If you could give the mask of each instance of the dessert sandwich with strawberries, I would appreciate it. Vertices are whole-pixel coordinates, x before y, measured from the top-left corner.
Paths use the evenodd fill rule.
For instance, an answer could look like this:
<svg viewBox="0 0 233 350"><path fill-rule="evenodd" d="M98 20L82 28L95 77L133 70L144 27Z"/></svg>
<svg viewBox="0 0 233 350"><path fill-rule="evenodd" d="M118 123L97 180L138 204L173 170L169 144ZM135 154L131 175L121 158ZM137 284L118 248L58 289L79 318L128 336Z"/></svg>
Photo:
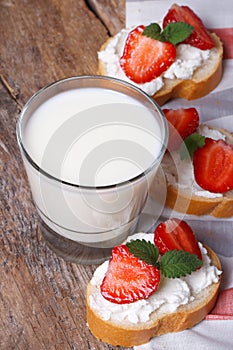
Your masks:
<svg viewBox="0 0 233 350"><path fill-rule="evenodd" d="M216 34L208 31L200 17L190 8L190 7L173 4L164 17L161 24L157 23L152 23L148 26L140 25L134 28L124 29L104 43L98 53L98 74L118 78L129 82L137 86L154 98L160 106L172 98L178 97L190 100L196 99L204 96L211 92L218 84L222 77L222 69L223 47L222 43Z"/></svg>
<svg viewBox="0 0 233 350"><path fill-rule="evenodd" d="M162 190L166 193L165 206L177 212L192 215L209 215L216 218L231 218L233 215L233 134L225 129L213 127L200 123L200 119L197 108L190 108L168 109L163 109L164 114L168 122L169 130L169 138L166 152L161 163L161 173L156 176L150 194L156 201L161 197L158 192Z"/></svg>
<svg viewBox="0 0 233 350"><path fill-rule="evenodd" d="M111 258L98 267L88 285L86 294L87 304L87 323L90 330L96 338L111 345L130 347L146 343L153 337L171 332L177 332L192 327L204 319L214 306L218 295L221 276L221 266L217 255L208 247L197 241L196 237L191 227L185 221L173 218L159 224L153 233L137 233L129 237L125 243L113 248Z"/></svg>

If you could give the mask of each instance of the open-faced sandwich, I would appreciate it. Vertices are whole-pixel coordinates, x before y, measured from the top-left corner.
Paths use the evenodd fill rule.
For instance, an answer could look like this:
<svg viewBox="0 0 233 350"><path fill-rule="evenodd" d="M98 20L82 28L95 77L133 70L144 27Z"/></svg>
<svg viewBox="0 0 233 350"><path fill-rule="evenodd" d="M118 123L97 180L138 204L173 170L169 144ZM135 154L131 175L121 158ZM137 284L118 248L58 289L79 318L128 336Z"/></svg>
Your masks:
<svg viewBox="0 0 233 350"><path fill-rule="evenodd" d="M199 118L198 111L194 108L181 108L176 110L170 109L162 109L168 121L169 129L169 139L167 151L163 158L161 165L166 184L162 186L166 194L165 206L178 212L194 215L209 215L219 218L227 218L233 216L233 134L224 129L220 128L214 128L205 124L199 124ZM158 175L151 189L151 196L158 201L161 188L161 182L164 178Z"/></svg>
<svg viewBox="0 0 233 350"><path fill-rule="evenodd" d="M184 98L190 100L199 98L204 96L214 89L220 81L222 76L222 67L223 47L221 41L215 33L210 33L205 27L201 19L187 6L181 6L173 4L163 19L161 26L157 23L153 23L147 26L141 25L134 28L121 30L117 35L108 39L102 46L98 54L98 74L118 78L129 82L136 85L146 92L156 100L158 104L162 105L171 98L178 97Z"/></svg>
<svg viewBox="0 0 233 350"><path fill-rule="evenodd" d="M191 327L203 320L214 306L217 298L220 282L221 268L219 260L215 253L208 247L198 242L190 226L185 222L174 218L159 224L153 233L138 233L129 237L126 243L113 248L110 260L105 262L97 268L87 287L87 321L89 328L95 337L109 344L129 347L146 343L153 337L170 332L177 332Z"/></svg>

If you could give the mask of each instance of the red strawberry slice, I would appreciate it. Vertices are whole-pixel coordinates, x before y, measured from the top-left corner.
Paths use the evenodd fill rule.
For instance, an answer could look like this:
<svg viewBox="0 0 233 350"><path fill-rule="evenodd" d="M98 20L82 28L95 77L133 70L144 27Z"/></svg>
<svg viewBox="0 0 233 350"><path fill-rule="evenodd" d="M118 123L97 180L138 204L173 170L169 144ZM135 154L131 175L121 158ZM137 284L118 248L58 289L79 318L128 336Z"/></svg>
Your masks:
<svg viewBox="0 0 233 350"><path fill-rule="evenodd" d="M185 221L177 219L178 218L173 218L159 224L155 230L154 235L154 243L158 248L161 255L162 255L171 250L183 250L192 254L196 254L201 261L202 257L198 242L191 228Z"/></svg>
<svg viewBox="0 0 233 350"><path fill-rule="evenodd" d="M105 276L100 287L101 293L105 298L111 302L121 304L130 303L138 300L147 298L158 289L160 278L160 271L155 267L141 260L130 253L126 245L113 247L112 256L109 262L109 266Z"/></svg>
<svg viewBox="0 0 233 350"><path fill-rule="evenodd" d="M182 140L196 131L199 124L199 116L197 110L194 108L181 108L176 110L170 109L163 109L163 113L168 121L169 131L169 137L167 150L171 151L176 150L181 146Z"/></svg>
<svg viewBox="0 0 233 350"><path fill-rule="evenodd" d="M162 42L143 35L142 34L146 26L141 25L132 30L129 34L127 38L125 46L123 55L120 59L120 63L121 67L125 73L128 78L137 83L144 83L149 82L155 78L160 76L163 72L167 70L170 65L175 61L176 53L176 48L169 42Z"/></svg>
<svg viewBox="0 0 233 350"><path fill-rule="evenodd" d="M188 38L183 43L189 44L202 50L210 49L214 47L215 43L205 27L201 19L187 6L180 6L176 4L173 4L164 18L163 23L163 27L166 27L168 23L177 22L185 22L193 26L194 30Z"/></svg>
<svg viewBox="0 0 233 350"><path fill-rule="evenodd" d="M211 192L218 193L223 193L229 190L233 189L233 146L228 144L222 140L214 140L206 137L205 141L205 145L201 148L197 149L194 153L193 159L194 171L195 180L202 188Z"/></svg>

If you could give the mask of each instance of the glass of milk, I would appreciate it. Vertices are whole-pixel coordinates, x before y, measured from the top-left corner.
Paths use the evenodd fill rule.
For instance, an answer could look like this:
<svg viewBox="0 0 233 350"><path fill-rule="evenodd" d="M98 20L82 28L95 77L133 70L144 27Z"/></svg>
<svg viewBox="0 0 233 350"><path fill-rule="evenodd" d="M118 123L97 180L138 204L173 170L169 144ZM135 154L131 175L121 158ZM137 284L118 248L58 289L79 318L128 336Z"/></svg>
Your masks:
<svg viewBox="0 0 233 350"><path fill-rule="evenodd" d="M82 264L92 264L99 263L109 257L112 247L121 243L131 234L135 232L138 220L147 200L149 189L167 145L167 126L166 121L158 105L146 94L139 89L123 81L101 76L78 76L58 81L40 90L29 100L22 110L17 126L17 137L32 193L33 199L39 215L41 232L48 246L60 256L67 260Z"/></svg>

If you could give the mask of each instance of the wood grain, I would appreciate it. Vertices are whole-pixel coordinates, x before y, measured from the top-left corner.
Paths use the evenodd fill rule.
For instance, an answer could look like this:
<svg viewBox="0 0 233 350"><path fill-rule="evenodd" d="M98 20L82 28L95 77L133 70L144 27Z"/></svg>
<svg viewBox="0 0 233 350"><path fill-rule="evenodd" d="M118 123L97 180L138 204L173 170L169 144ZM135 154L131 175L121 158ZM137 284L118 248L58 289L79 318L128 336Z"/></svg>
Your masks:
<svg viewBox="0 0 233 350"><path fill-rule="evenodd" d="M16 140L15 127L21 108L30 96L40 88L51 82L65 77L84 74L95 74L97 67L97 51L101 45L114 30L123 24L124 12L121 1L101 1L95 2L95 10L83 1L57 0L24 1L2 0L0 4L0 50L1 54L0 77L0 155L0 193L1 197L0 220L0 350L21 350L70 349L85 350L90 349L101 350L114 348L97 341L90 333L86 324L85 311L85 295L86 285L96 266L82 266L66 262L51 252L45 244L38 228L38 217L32 202L30 191ZM108 20L110 12L112 20Z"/></svg>
<svg viewBox="0 0 233 350"><path fill-rule="evenodd" d="M109 30L96 16L87 6L84 1L61 0L21 1L7 1L2 1L0 16L0 22L3 29L1 33L1 73L15 92L19 101L25 102L35 91L49 83L65 77L84 74L95 74L97 67L97 51L103 42L107 39ZM110 12L113 20L113 12L108 10L107 4L103 5L99 0L98 11L103 16L107 17ZM115 2L116 7L120 3ZM115 15L119 11L116 8ZM105 9L107 14L103 15Z"/></svg>
<svg viewBox="0 0 233 350"><path fill-rule="evenodd" d="M103 1L95 0L88 0L87 2L91 8L101 20L108 30L110 35L113 36L118 32L124 27L125 19L125 1L121 0L101 0Z"/></svg>

